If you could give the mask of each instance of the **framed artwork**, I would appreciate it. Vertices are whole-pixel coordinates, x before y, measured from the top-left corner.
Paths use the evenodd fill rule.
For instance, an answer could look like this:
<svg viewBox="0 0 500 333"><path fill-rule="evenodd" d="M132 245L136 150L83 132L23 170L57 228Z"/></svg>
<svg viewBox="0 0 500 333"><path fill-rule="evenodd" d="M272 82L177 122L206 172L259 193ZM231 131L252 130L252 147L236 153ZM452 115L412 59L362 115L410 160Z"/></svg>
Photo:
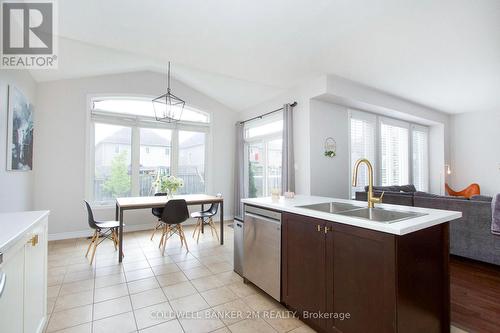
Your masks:
<svg viewBox="0 0 500 333"><path fill-rule="evenodd" d="M7 170L12 171L27 171L32 170L33 156L33 113L32 106L22 92L11 84L8 88L8 105L7 144Z"/></svg>

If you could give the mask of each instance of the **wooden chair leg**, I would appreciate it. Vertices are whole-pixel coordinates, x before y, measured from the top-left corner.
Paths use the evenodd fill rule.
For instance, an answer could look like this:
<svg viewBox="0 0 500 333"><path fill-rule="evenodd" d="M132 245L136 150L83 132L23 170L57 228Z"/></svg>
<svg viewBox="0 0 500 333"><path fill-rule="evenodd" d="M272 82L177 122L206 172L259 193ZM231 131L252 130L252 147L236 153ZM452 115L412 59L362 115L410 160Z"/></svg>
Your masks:
<svg viewBox="0 0 500 333"><path fill-rule="evenodd" d="M152 241L154 237L155 234L159 228L161 224L161 223L162 222L158 221L155 226L153 230L153 232L150 239Z"/></svg>
<svg viewBox="0 0 500 333"><path fill-rule="evenodd" d="M100 237L99 233L98 233L96 238L94 242L94 246L91 258L90 264L92 265L95 255L96 249L98 245L98 242Z"/></svg>
<svg viewBox="0 0 500 333"><path fill-rule="evenodd" d="M199 242L199 240L202 228L203 223L203 219L201 219L200 222L200 228L198 230L197 241L197 245Z"/></svg>
<svg viewBox="0 0 500 333"><path fill-rule="evenodd" d="M211 217L210 219L210 223L209 221L211 229L212 230L214 231L218 242L219 242L219 238L218 234L217 229Z"/></svg>
<svg viewBox="0 0 500 333"><path fill-rule="evenodd" d="M86 252L86 253L85 257L87 258L88 256L88 252L89 254L90 249L93 244L94 243L97 232L96 230L95 230L93 235L91 239L91 241Z"/></svg>
<svg viewBox="0 0 500 333"><path fill-rule="evenodd" d="M113 230L112 228L111 232L111 236L114 246L116 252L117 249L117 245L118 245L116 233L114 228Z"/></svg>
<svg viewBox="0 0 500 333"><path fill-rule="evenodd" d="M199 225L200 219L198 218L196 223L195 228L193 232L192 238L194 239L197 231L199 227Z"/></svg>
<svg viewBox="0 0 500 333"><path fill-rule="evenodd" d="M165 224L165 229L164 233L167 234L167 236L163 241L163 245L162 256L164 256L166 245L168 239L168 232L169 232L171 227L167 224Z"/></svg>
<svg viewBox="0 0 500 333"><path fill-rule="evenodd" d="M179 224L179 233L184 241L184 243L186 247L187 252L189 252L188 244L187 243L183 229L182 225Z"/></svg>

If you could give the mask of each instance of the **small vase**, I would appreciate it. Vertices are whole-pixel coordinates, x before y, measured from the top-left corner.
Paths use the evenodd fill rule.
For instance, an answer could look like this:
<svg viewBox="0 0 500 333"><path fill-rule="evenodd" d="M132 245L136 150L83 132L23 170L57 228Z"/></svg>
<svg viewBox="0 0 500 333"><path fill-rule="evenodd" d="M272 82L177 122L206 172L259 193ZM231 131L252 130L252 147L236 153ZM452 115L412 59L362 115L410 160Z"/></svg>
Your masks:
<svg viewBox="0 0 500 333"><path fill-rule="evenodd" d="M168 193L167 196L168 199L173 199L174 195L174 191L170 190L166 193Z"/></svg>

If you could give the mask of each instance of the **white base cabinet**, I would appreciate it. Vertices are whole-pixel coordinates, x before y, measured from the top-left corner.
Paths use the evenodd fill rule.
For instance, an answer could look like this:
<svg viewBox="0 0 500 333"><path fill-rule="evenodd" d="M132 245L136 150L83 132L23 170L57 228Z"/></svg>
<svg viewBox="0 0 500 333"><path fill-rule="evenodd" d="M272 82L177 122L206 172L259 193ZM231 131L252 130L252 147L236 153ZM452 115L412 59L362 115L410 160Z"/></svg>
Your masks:
<svg viewBox="0 0 500 333"><path fill-rule="evenodd" d="M35 223L16 240L14 244L10 244L3 254L3 262L0 266L0 271L4 273L6 278L4 290L0 296L0 332L17 333L43 333L47 320L47 231L48 217L46 216Z"/></svg>

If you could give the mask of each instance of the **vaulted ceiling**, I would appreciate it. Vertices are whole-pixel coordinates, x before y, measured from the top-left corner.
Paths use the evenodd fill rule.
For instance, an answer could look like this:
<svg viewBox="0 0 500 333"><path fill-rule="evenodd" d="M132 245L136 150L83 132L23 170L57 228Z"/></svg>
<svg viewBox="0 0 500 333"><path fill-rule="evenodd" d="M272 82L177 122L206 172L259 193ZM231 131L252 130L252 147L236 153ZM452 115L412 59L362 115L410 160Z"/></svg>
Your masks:
<svg viewBox="0 0 500 333"><path fill-rule="evenodd" d="M500 0L277 0L263 1L219 0L215 1L193 0L134 1L130 0L58 1L59 33L59 70L33 71L35 79L41 81L141 70L164 71L165 63L170 59L174 64L173 73L177 79L237 110L262 102L307 79L325 74L334 74L449 113L476 111L500 111Z"/></svg>

